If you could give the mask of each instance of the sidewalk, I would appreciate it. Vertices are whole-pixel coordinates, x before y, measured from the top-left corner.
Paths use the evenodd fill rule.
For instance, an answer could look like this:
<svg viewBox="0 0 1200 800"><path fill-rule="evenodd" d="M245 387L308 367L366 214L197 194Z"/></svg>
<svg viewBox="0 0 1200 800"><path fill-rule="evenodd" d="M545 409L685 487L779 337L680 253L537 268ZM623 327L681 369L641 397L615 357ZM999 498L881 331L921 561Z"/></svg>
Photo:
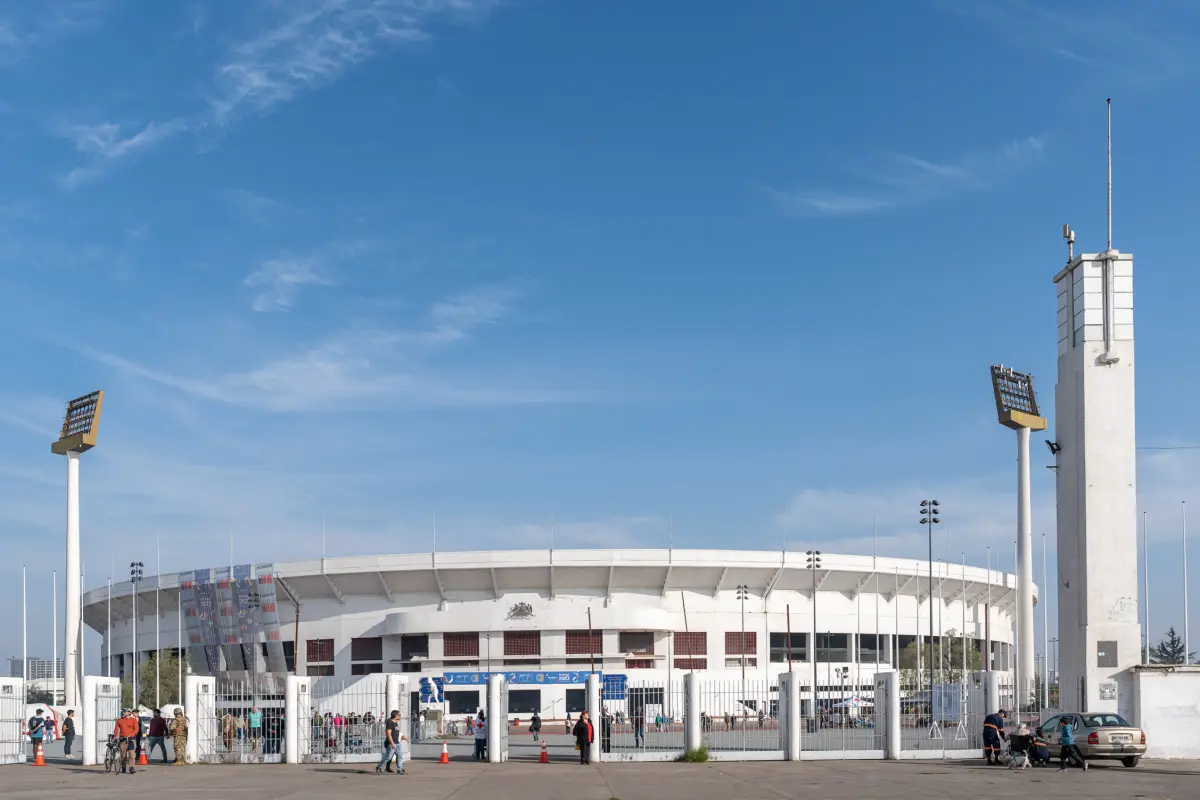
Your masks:
<svg viewBox="0 0 1200 800"><path fill-rule="evenodd" d="M1174 800L1196 797L1200 764L1189 762L1145 762L1138 769L1099 765L1085 773L1042 769L1019 771L986 767L976 762L907 762L847 761L839 762L727 762L704 764L617 764L586 767L567 764L511 763L493 766L470 763L413 763L410 776L375 776L372 768L355 765L148 767L131 776L113 776L94 769L75 766L0 767L0 782L5 800L44 800L49 793L55 800L129 798L131 792L186 797L324 799L333 796L397 793L409 800L529 800L533 798L560 797L575 800L661 800L672 798L691 800L843 800L927 800L931 797L969 798L973 800L1011 800L1012 795L1041 796L1065 792L1095 800L1124 800L1137 796Z"/></svg>

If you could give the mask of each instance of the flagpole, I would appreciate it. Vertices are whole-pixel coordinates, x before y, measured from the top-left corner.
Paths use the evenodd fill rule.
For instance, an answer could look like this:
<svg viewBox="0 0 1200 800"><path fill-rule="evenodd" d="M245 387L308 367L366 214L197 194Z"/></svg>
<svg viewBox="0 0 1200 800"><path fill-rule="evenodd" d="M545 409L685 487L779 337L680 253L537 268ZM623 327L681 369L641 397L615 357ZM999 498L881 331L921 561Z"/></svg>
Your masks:
<svg viewBox="0 0 1200 800"><path fill-rule="evenodd" d="M1048 576L1047 559L1048 543L1044 529L1042 533L1043 545L1043 567L1042 586L1040 600L1043 606L1043 708L1048 708L1049 663L1048 600Z"/></svg>
<svg viewBox="0 0 1200 800"><path fill-rule="evenodd" d="M112 677L111 649L112 645L112 579L108 580L107 619L106 642L106 677Z"/></svg>
<svg viewBox="0 0 1200 800"><path fill-rule="evenodd" d="M1144 663L1148 665L1150 661L1149 653L1150 643L1150 594L1149 571L1147 512L1143 511L1143 551L1145 594L1145 609L1144 613L1145 621L1144 625L1145 631Z"/></svg>
<svg viewBox="0 0 1200 800"><path fill-rule="evenodd" d="M52 570L52 614L53 618L52 633L52 667L51 674L53 678L51 683L53 698L53 702L57 704L58 693L57 690L57 676L58 674L57 663L57 589L56 570Z"/></svg>
<svg viewBox="0 0 1200 800"><path fill-rule="evenodd" d="M1184 627L1184 665L1190 664L1189 624L1187 554L1187 528L1186 501L1181 502L1182 511L1183 567L1183 605Z"/></svg>
<svg viewBox="0 0 1200 800"><path fill-rule="evenodd" d="M155 598L156 602L155 639L155 667L156 671L155 704L156 708L161 708L161 659L160 626L161 615L160 600L161 568L161 546L160 537L156 536L156 581Z"/></svg>
<svg viewBox="0 0 1200 800"><path fill-rule="evenodd" d="M962 629L961 633L962 641L962 674L960 682L965 684L967 680L967 659L966 655L967 643L966 635L967 621L966 578L966 567L965 552L962 553Z"/></svg>
<svg viewBox="0 0 1200 800"><path fill-rule="evenodd" d="M872 566L874 575L876 579L875 604L875 640L876 662L876 670L879 671L881 646L880 637L879 587L879 581L877 565L877 518L873 514L873 557Z"/></svg>
<svg viewBox="0 0 1200 800"><path fill-rule="evenodd" d="M985 606L985 624L984 628L985 636L984 651L983 655L984 659L985 672L991 672L991 651L990 632L991 610L991 568L990 545L987 548L987 600Z"/></svg>
<svg viewBox="0 0 1200 800"><path fill-rule="evenodd" d="M183 698L183 683L182 679L183 675L183 666L184 652L182 646L182 629L183 625L182 604L182 587L180 583L178 588L177 623L177 679L178 683L177 690L177 703L182 704ZM181 759L180 763L184 763Z"/></svg>
<svg viewBox="0 0 1200 800"><path fill-rule="evenodd" d="M27 683L29 679L28 670L27 625L27 593L26 566L22 565L22 572L22 674L23 680ZM27 686L22 691L28 692Z"/></svg>

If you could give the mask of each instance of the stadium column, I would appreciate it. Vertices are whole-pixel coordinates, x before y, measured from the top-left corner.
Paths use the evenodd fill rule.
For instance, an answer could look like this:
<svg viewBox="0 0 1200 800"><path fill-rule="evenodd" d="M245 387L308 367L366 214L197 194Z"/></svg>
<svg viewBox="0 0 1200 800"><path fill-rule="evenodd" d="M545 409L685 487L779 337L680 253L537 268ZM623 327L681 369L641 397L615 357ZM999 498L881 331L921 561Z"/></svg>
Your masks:
<svg viewBox="0 0 1200 800"><path fill-rule="evenodd" d="M590 746L589 761L599 762L601 755L601 749L603 714L601 703L601 676L596 673L590 673L587 677L585 685L586 693L586 704L594 732L593 740Z"/></svg>
<svg viewBox="0 0 1200 800"><path fill-rule="evenodd" d="M698 675L692 671L684 675L684 695L685 699L684 718L684 727L685 735L684 748L689 751L699 747L702 742L702 730L700 708L700 697Z"/></svg>

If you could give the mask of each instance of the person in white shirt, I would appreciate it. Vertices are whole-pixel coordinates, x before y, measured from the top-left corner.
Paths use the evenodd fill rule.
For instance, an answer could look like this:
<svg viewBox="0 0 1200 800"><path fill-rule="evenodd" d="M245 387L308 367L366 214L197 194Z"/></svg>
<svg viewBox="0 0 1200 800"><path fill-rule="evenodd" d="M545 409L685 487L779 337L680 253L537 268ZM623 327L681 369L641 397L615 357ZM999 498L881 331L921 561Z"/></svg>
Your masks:
<svg viewBox="0 0 1200 800"><path fill-rule="evenodd" d="M487 734L487 725L485 712L480 710L477 717L474 722L474 727L475 749L473 756L476 760L486 760Z"/></svg>

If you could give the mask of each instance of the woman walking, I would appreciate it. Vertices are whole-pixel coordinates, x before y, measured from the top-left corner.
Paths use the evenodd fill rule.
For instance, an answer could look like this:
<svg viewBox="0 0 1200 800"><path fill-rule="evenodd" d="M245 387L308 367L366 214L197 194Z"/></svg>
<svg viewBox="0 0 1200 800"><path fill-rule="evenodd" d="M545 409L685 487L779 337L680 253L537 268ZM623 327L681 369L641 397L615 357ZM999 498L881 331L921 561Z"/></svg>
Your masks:
<svg viewBox="0 0 1200 800"><path fill-rule="evenodd" d="M594 739L594 730L591 722L590 722L588 713L585 711L580 714L579 719L575 726L573 731L576 741L576 747L580 752L580 765L586 765L590 764L590 746Z"/></svg>

